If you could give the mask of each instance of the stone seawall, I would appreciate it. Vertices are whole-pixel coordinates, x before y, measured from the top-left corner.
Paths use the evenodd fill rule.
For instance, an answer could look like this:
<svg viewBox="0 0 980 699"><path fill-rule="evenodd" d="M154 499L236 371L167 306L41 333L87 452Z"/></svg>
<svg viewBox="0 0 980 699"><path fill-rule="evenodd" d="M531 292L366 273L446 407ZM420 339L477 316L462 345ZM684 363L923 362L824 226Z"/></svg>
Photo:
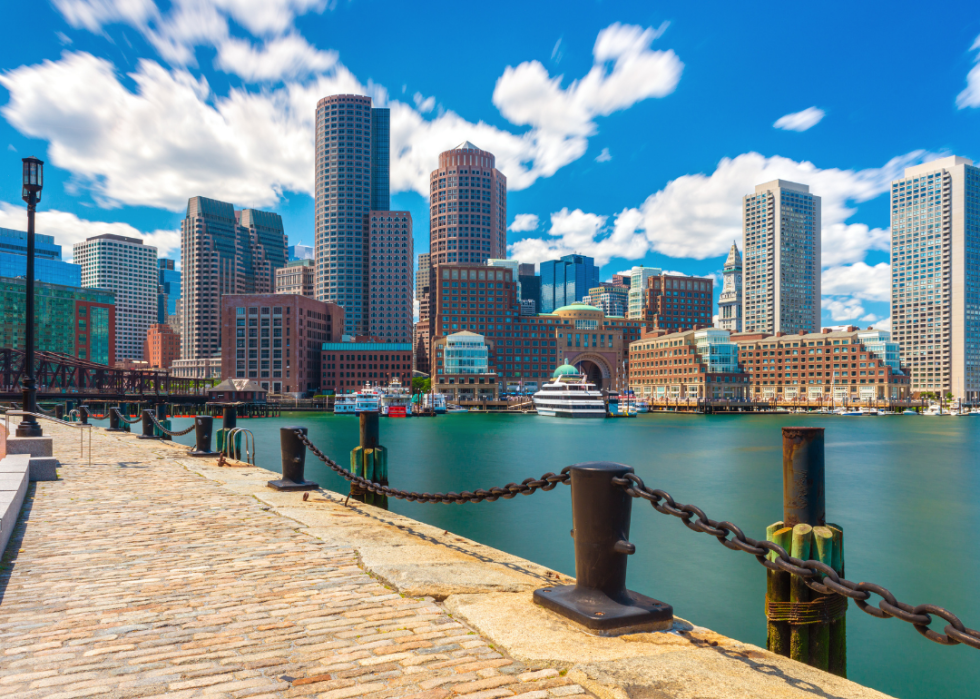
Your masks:
<svg viewBox="0 0 980 699"><path fill-rule="evenodd" d="M572 580L546 568L400 515L357 504L329 491L281 493L265 486L277 473L250 466L219 467L215 459L189 457L182 445L136 439L135 435L95 431L93 467L80 462L70 428L46 425L62 464L59 481L35 483L0 573L0 695L73 697L109 692L114 696L299 696L440 699L554 698L588 693L604 699L772 697L885 697L880 693L678 619L670 631L597 638L531 602L533 589Z"/></svg>

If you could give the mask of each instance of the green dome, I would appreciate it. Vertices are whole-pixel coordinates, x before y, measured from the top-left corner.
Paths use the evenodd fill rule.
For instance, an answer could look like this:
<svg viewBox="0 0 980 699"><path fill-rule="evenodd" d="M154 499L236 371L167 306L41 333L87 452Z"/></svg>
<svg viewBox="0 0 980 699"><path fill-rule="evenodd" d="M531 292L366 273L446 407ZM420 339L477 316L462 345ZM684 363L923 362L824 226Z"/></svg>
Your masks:
<svg viewBox="0 0 980 699"><path fill-rule="evenodd" d="M561 376L578 375L579 371L573 366L566 363L557 368L553 373L553 378L557 378Z"/></svg>
<svg viewBox="0 0 980 699"><path fill-rule="evenodd" d="M591 311L602 312L602 310L596 307L580 302L576 302L556 309L551 313L556 313L564 311Z"/></svg>

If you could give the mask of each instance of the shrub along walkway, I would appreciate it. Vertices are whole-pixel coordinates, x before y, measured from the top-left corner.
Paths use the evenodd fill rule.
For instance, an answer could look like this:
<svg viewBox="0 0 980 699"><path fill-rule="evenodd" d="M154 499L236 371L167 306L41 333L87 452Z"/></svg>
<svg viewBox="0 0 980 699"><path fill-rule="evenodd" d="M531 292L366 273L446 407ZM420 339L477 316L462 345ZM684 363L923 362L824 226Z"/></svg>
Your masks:
<svg viewBox="0 0 980 699"><path fill-rule="evenodd" d="M46 422L45 433L55 437L55 453L62 461L59 481L34 483L0 571L0 696L57 699L101 695L114 697L295 696L437 699L452 696L474 699L520 696L526 699L547 699L584 693L555 669L530 668L505 656L430 600L403 597L361 568L353 548L324 543L296 530L297 523L276 514L254 498L239 495L182 467L172 448L95 430L92 467L77 457L75 431Z"/></svg>

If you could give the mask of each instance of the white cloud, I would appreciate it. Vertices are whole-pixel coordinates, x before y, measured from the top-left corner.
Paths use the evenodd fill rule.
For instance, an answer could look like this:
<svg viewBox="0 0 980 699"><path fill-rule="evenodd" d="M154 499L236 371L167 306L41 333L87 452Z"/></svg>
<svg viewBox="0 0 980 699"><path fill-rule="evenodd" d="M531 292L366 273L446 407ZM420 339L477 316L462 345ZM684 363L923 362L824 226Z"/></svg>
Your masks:
<svg viewBox="0 0 980 699"><path fill-rule="evenodd" d="M644 255L647 249L642 240L632 234L635 227L633 210L625 210L617 215L611 228L606 225L608 217L584 212L578 209L572 211L564 209L551 215L551 227L548 232L549 238L526 238L509 245L510 257L526 263L536 263L557 258L567 254L578 253L592 256L600 266L608 263L611 258L638 259Z"/></svg>
<svg viewBox="0 0 980 699"><path fill-rule="evenodd" d="M857 320L865 311L860 301L852 298L841 298L822 298L822 308L830 313L832 320L838 321Z"/></svg>
<svg viewBox="0 0 980 699"><path fill-rule="evenodd" d="M876 329L882 330L891 331L892 321L891 316L875 322L873 326Z"/></svg>
<svg viewBox="0 0 980 699"><path fill-rule="evenodd" d="M859 261L863 259L869 250L888 251L890 247L891 234L890 229L870 228L865 224L856 224L835 223L823 226L821 242L822 265L825 267Z"/></svg>
<svg viewBox="0 0 980 699"><path fill-rule="evenodd" d="M824 270L821 277L821 283L822 293L827 296L849 296L867 301L886 302L890 301L891 277L890 263L882 262L872 266L864 262L859 262L851 265L843 265L831 267Z"/></svg>
<svg viewBox="0 0 980 699"><path fill-rule="evenodd" d="M970 107L980 107L980 37L979 35L969 50L977 50L978 53L975 59L976 64L969 72L967 78L967 86L957 97L956 103L959 109Z"/></svg>
<svg viewBox="0 0 980 699"><path fill-rule="evenodd" d="M215 61L215 66L227 72L236 74L251 82L272 81L287 78L303 77L312 73L321 73L327 71L337 63L338 55L333 51L321 51L314 48L302 37L296 34L291 34L268 41L258 50L249 41L231 38L221 43Z"/></svg>
<svg viewBox="0 0 980 699"><path fill-rule="evenodd" d="M801 132L806 131L820 122L825 117L825 112L817 107L810 107L802 111L785 115L777 120L772 126L778 129Z"/></svg>
<svg viewBox="0 0 980 699"><path fill-rule="evenodd" d="M608 148L603 148L601 152L595 159L596 162L609 162L612 158Z"/></svg>
<svg viewBox="0 0 980 699"><path fill-rule="evenodd" d="M96 33L106 24L121 22L137 26L143 25L157 14L157 9L152 0L53 0L53 4L73 27L86 29Z"/></svg>
<svg viewBox="0 0 980 699"><path fill-rule="evenodd" d="M433 96L426 98L420 92L416 92L413 97L413 101L418 111L424 114L432 111L435 106L435 97Z"/></svg>
<svg viewBox="0 0 980 699"><path fill-rule="evenodd" d="M72 245L95 235L112 234L142 239L145 244L157 247L159 257L167 257L180 252L180 230L160 230L144 233L127 223L95 221L82 219L72 213L54 210L40 210L36 216L36 233L54 236L55 242L63 247L62 254L64 259L70 260L72 256ZM27 213L25 207L0 201L0 227L16 230L26 230Z"/></svg>
<svg viewBox="0 0 980 699"><path fill-rule="evenodd" d="M513 222L508 226L508 230L514 232L523 232L535 230L539 224L539 219L537 215L533 214L518 214L515 217Z"/></svg>

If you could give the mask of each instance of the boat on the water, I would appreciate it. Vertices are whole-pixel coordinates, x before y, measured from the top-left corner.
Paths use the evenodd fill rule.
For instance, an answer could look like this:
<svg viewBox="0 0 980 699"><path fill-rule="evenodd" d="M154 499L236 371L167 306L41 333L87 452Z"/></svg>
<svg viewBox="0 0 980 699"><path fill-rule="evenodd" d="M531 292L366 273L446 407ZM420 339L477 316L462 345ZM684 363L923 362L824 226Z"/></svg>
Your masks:
<svg viewBox="0 0 980 699"><path fill-rule="evenodd" d="M445 410L446 413L468 413L470 409L457 405L448 405Z"/></svg>
<svg viewBox="0 0 980 699"><path fill-rule="evenodd" d="M340 394L335 396L334 405L334 414L355 414L356 394L351 393L349 394Z"/></svg>
<svg viewBox="0 0 980 699"><path fill-rule="evenodd" d="M356 397L354 411L356 415L365 412L380 412L381 399L383 394L381 390L367 383L362 390L355 395Z"/></svg>
<svg viewBox="0 0 980 699"><path fill-rule="evenodd" d="M394 418L411 416L412 412L412 397L402 384L398 378L394 377L387 387L384 390L381 397L380 410L380 415Z"/></svg>
<svg viewBox="0 0 980 699"><path fill-rule="evenodd" d="M423 408L427 411L431 411L430 410L436 414L445 414L447 411L447 404L445 394L439 393L427 393L423 395Z"/></svg>
<svg viewBox="0 0 980 699"><path fill-rule="evenodd" d="M638 414L647 413L649 412L650 408L648 401L641 399L636 402L636 411Z"/></svg>
<svg viewBox="0 0 980 699"><path fill-rule="evenodd" d="M554 370L552 382L544 384L541 389L531 397L538 415L554 417L587 418L604 418L608 414L603 393L574 367L566 363Z"/></svg>

